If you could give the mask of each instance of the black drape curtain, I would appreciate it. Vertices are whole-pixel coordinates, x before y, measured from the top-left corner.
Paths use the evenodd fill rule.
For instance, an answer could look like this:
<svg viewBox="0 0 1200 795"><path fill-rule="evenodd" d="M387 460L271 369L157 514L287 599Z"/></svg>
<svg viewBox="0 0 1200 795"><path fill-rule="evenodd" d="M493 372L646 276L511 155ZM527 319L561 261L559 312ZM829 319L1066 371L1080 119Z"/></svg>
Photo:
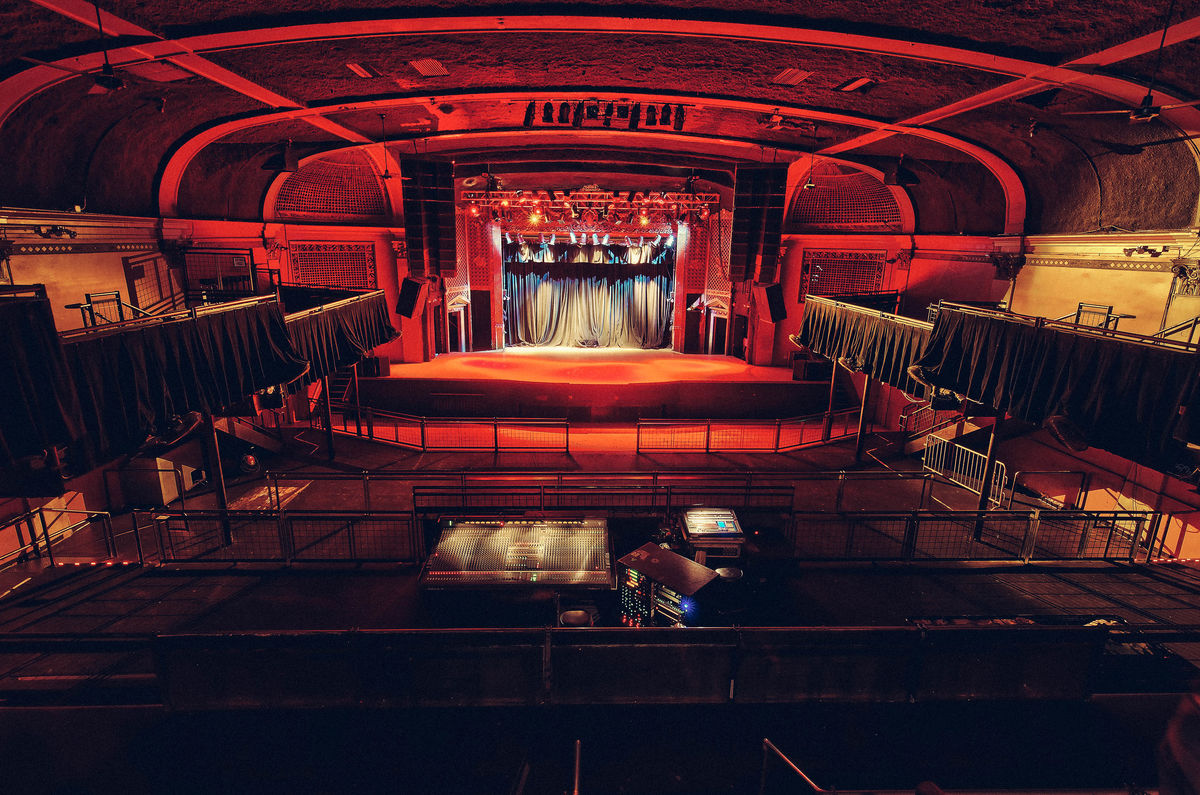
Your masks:
<svg viewBox="0 0 1200 795"><path fill-rule="evenodd" d="M810 295L805 303L804 316L799 334L800 342L817 353L830 359L847 358L854 359L868 375L911 394L919 394L923 388L907 375L907 368L918 360L930 338L931 324L891 315L882 315L876 311L843 305Z"/></svg>
<svg viewBox="0 0 1200 795"><path fill-rule="evenodd" d="M1196 386L1200 363L1196 353L1041 326L1014 318L975 315L942 306L926 351L919 362L934 382L1028 422L1039 423L1051 415L1065 416L1085 433L1090 444L1131 459L1149 463L1167 463L1178 453L1181 441L1200 442L1200 422L1196 421L1200 398Z"/></svg>
<svg viewBox="0 0 1200 795"><path fill-rule="evenodd" d="M83 456L76 467L89 468L99 462L137 449L151 433L161 429L171 418L193 410L208 413L225 410L256 391L293 380L303 372L307 364L295 352L277 303L261 304L186 319L68 340L63 347L78 392L85 434L71 454Z"/></svg>
<svg viewBox="0 0 1200 795"><path fill-rule="evenodd" d="M504 279L506 336L509 345L639 348L663 348L671 344L671 333L674 257L672 248L651 246L545 245L508 244L505 249L506 258Z"/></svg>
<svg viewBox="0 0 1200 795"><path fill-rule="evenodd" d="M385 295L379 292L355 301L320 312L286 318L287 331L298 356L310 363L310 369L297 384L311 383L357 361L369 353L371 349L396 337L397 333L390 321L390 314Z"/></svg>
<svg viewBox="0 0 1200 795"><path fill-rule="evenodd" d="M7 342L0 346L0 469L11 467L21 459L41 455L52 446L64 446L82 434L79 402L48 300L40 298L0 298L0 337Z"/></svg>
<svg viewBox="0 0 1200 795"><path fill-rule="evenodd" d="M364 291L351 289L321 286L288 284L277 287L278 296L285 316L289 314L296 313L319 306L364 294Z"/></svg>

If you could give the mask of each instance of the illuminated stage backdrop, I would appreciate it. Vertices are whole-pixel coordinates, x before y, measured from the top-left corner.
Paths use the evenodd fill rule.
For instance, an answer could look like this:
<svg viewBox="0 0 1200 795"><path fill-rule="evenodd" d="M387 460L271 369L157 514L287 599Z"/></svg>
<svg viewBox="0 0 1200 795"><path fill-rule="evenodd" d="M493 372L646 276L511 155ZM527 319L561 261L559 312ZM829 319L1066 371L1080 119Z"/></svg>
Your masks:
<svg viewBox="0 0 1200 795"><path fill-rule="evenodd" d="M505 328L507 345L642 348L661 348L671 346L672 301L675 259L675 250L660 239L658 244L647 242L622 245L512 242L504 245Z"/></svg>

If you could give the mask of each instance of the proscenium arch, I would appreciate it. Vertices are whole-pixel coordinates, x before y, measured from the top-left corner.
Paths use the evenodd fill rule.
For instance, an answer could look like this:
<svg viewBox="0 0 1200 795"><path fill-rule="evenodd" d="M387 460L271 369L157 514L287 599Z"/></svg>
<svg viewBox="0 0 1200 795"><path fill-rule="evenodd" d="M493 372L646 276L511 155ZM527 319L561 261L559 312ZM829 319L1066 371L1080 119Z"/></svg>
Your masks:
<svg viewBox="0 0 1200 795"><path fill-rule="evenodd" d="M301 168L309 163L334 153L357 150L363 152L370 160L377 173L382 168L385 156L389 169L399 174L400 163L391 151L384 155L379 152L380 144L372 143L332 148L303 158L298 162ZM915 227L915 213L911 199L901 187L887 186L897 204L901 217L901 234L913 234ZM274 205L280 189L290 174L281 172L273 178L265 191L261 211L262 220L268 223L284 223L274 213ZM875 167L849 159L825 156L820 156L820 162L842 165L869 175L882 182L885 174ZM808 171L792 169L797 173L790 174L785 191L789 207L794 191L800 186L799 177ZM511 131L494 131L489 133L448 133L447 136L500 137ZM608 147L608 151L625 152L642 152L646 150L632 146ZM744 144L747 154L762 148L751 142L730 141L729 144ZM494 140L490 148L501 149L508 148L509 142L502 140ZM381 181L380 187L386 199L394 203L396 197L391 197L388 188ZM812 153L786 149L789 154L803 155ZM670 133L650 133L668 138ZM480 147L473 151L485 151L486 147ZM614 170L621 171L620 165L614 165ZM435 154L440 153L440 149L432 148ZM576 136L572 142L579 142Z"/></svg>
<svg viewBox="0 0 1200 795"><path fill-rule="evenodd" d="M703 103L706 107L752 113L778 112L815 121L916 136L959 150L984 166L1000 183L1005 199L1005 215L1002 226L1004 234L1022 234L1026 207L1024 187L1014 169L998 155L982 147L947 134L920 127L908 127L850 115L813 110L809 108L720 97L675 94L599 91L582 88L562 88L551 91L544 90L520 92L509 90L438 93L438 97L460 101L542 101L559 98L565 94L579 94L602 101L634 101L675 104ZM560 139L566 142L611 139L608 144L660 142L665 151L684 140L700 141L736 152L763 151L787 152L799 156L811 152L781 143L768 144L693 133L577 128L535 128L479 131L461 130L405 139L434 145L468 141L494 140L503 135L510 145L521 146L521 139L537 135L542 142ZM427 94L398 98L374 99L319 108L290 109L226 121L206 128L179 143L161 168L158 189L159 213L165 217L178 216L178 193L186 168L204 147L240 130L316 115L398 107L425 101ZM431 151L452 151L451 146L438 147Z"/></svg>

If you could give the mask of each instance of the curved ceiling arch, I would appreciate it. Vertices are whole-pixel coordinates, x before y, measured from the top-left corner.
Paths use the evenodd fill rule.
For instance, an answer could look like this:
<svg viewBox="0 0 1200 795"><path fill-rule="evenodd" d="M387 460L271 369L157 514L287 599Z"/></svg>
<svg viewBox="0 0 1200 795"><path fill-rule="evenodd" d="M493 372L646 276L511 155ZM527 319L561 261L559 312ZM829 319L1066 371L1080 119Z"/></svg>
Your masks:
<svg viewBox="0 0 1200 795"><path fill-rule="evenodd" d="M1007 199L1003 229L1008 235L1022 232L1026 202L1024 189L1018 175L1008 163L985 148L939 131L918 127L907 127L851 115L744 100L661 93L622 92L587 92L588 98L603 101L623 99L671 103L686 103L701 100L712 108L759 113L780 112L801 118L916 136L954 149L979 162L998 180ZM179 188L188 165L204 147L238 131L286 120L303 119L311 114L371 110L414 104L415 97L400 99L373 99L315 109L286 110L227 121L204 130L179 143L163 166L159 183L159 212L165 216L177 216ZM690 138L729 147L740 157L743 151L765 148L801 154L811 150L772 143L737 141L695 134L642 131L636 134L639 142L661 142L663 150ZM501 141L492 145L520 145L522 138L528 139L530 130L457 131L418 138L423 141L445 143L476 141ZM453 93L440 96L458 101L498 100L542 101L562 97L563 91L503 91ZM628 132L585 129L539 129L535 133L545 141L546 135L564 142L614 139L606 143L624 143ZM452 150L447 147L437 150L448 153Z"/></svg>

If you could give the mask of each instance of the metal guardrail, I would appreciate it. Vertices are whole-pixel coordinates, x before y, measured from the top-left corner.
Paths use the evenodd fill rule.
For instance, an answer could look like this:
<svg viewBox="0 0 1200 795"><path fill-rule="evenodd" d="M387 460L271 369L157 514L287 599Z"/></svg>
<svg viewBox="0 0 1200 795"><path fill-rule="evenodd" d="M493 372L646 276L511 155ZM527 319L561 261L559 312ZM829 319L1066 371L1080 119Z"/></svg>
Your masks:
<svg viewBox="0 0 1200 795"><path fill-rule="evenodd" d="M854 514L800 513L794 514L787 530L795 558L806 560L883 560L906 561L931 560L963 561L1099 560L1133 562L1150 562L1163 525L1160 514L1149 512L1036 511L863 512Z"/></svg>
<svg viewBox="0 0 1200 795"><path fill-rule="evenodd" d="M117 556L117 546L111 516L108 512L84 510L61 507L40 507L10 518L0 525L0 568L18 562L45 557L50 566L56 565L54 545L59 544L82 529L96 525L100 527L100 542L104 549L98 552L94 547L89 547L85 556L99 560L111 560ZM51 530L51 526L64 515L76 515L84 518ZM47 521L46 513L58 514L53 520ZM142 556L139 542L138 549L139 561Z"/></svg>
<svg viewBox="0 0 1200 795"><path fill-rule="evenodd" d="M423 451L485 451L570 452L570 425L567 420L506 418L428 418L363 407L360 413L352 407L333 405L330 412L335 432ZM310 424L315 428L324 428L321 412L310 411Z"/></svg>
<svg viewBox="0 0 1200 795"><path fill-rule="evenodd" d="M981 494L984 489L987 456L934 433L930 435L923 453L923 467L950 480L977 494ZM1003 504L1007 482L1007 471L1005 463L997 460L994 464L993 476L988 495L989 502L999 506Z"/></svg>
<svg viewBox="0 0 1200 795"><path fill-rule="evenodd" d="M274 511L180 511L135 512L135 528L152 528L160 560L167 562L251 561L288 563L310 561L333 561L417 563L425 557L424 543L412 514L405 512L350 513L331 511L282 512ZM231 542L225 544L226 531Z"/></svg>
<svg viewBox="0 0 1200 795"><path fill-rule="evenodd" d="M678 496L708 490L712 493L731 494L752 493L760 489L788 489L793 497L788 509L801 505L810 510L844 511L861 509L877 491L871 484L887 484L891 506L907 510L928 509L931 487L936 476L925 472L897 472L829 471L825 472L676 470L592 472L530 471L414 471L313 472L266 472L269 505L278 511L284 507L284 499L303 499L303 490L291 491L287 484L298 484L304 488L314 484L358 482L360 489L340 489L342 501L351 500L354 493L362 493L360 504L344 504L345 510L369 512L376 507L412 507L415 486L463 495L453 499L470 501L468 494L477 489L503 494L543 487L551 489L551 495L600 490L617 490L632 494L649 489ZM655 504L652 497L639 497L643 504ZM853 488L853 484L868 484L863 488ZM780 500L776 494L769 501Z"/></svg>
<svg viewBox="0 0 1200 795"><path fill-rule="evenodd" d="M963 416L960 410L935 410L928 402L921 401L910 404L903 409L899 417L899 430L910 436L917 436L934 432L957 422Z"/></svg>
<svg viewBox="0 0 1200 795"><path fill-rule="evenodd" d="M681 419L677 420L639 419L637 423L636 453L690 451L710 453L715 452L785 452L828 441L853 436L857 431L859 407L792 418L775 420L741 420Z"/></svg>

